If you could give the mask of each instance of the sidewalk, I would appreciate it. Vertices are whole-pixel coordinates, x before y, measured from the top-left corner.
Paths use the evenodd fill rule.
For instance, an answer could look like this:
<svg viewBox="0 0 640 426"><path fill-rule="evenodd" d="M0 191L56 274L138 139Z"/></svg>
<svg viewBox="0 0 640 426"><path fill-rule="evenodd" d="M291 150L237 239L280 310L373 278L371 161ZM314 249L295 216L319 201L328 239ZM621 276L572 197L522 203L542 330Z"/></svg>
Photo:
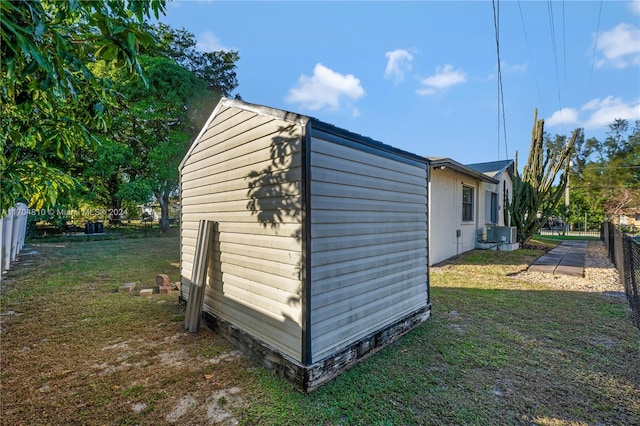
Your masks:
<svg viewBox="0 0 640 426"><path fill-rule="evenodd" d="M545 254L539 258L529 267L529 271L548 273L556 275L584 276L584 271L586 251L588 243L587 241L572 241L568 240Z"/></svg>

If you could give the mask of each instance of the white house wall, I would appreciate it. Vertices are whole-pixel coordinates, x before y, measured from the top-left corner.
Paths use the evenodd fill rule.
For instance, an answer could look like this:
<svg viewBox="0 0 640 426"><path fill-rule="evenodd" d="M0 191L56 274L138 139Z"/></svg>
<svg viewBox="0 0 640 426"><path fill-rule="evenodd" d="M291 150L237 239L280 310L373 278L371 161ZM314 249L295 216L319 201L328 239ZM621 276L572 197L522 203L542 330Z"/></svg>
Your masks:
<svg viewBox="0 0 640 426"><path fill-rule="evenodd" d="M251 334L296 360L301 361L301 209L301 125L247 110L221 105L192 148L181 169L181 274L183 278L183 297L188 298L188 281L191 277L199 219L219 222L219 229L210 260L203 309Z"/></svg>
<svg viewBox="0 0 640 426"><path fill-rule="evenodd" d="M311 350L314 363L419 309L427 305L427 174L424 165L413 165L372 153L364 152L329 140L313 137L310 144L311 180Z"/></svg>
<svg viewBox="0 0 640 426"><path fill-rule="evenodd" d="M477 226L480 215L484 221L484 200L480 206L479 200L484 198L484 193L480 194L479 180L449 168L431 170L429 186L429 208L431 225L429 229L429 257L430 264L435 264L458 254L474 249L476 244L477 234ZM465 185L474 188L474 216L472 222L462 222L462 189ZM461 236L456 236L459 229Z"/></svg>
<svg viewBox="0 0 640 426"><path fill-rule="evenodd" d="M486 182L480 182L480 191L481 195L478 199L480 216L478 222L478 230L481 231L486 225L491 223L490 216L488 218L487 215L486 196L485 198L486 191L497 193L498 201L498 210L497 225L501 226L505 226L505 189L508 200L511 200L513 188L512 181L510 176L506 171L495 178L499 180L497 184Z"/></svg>

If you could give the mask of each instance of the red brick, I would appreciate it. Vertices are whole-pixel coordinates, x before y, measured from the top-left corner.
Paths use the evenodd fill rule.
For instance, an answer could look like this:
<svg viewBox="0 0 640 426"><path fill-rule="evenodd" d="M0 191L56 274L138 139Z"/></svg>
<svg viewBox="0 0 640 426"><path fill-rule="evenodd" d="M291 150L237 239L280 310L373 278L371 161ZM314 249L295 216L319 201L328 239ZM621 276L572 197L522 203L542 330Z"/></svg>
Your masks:
<svg viewBox="0 0 640 426"><path fill-rule="evenodd" d="M168 275L164 274L158 274L156 277L156 284L159 286L168 286L169 284L169 279Z"/></svg>

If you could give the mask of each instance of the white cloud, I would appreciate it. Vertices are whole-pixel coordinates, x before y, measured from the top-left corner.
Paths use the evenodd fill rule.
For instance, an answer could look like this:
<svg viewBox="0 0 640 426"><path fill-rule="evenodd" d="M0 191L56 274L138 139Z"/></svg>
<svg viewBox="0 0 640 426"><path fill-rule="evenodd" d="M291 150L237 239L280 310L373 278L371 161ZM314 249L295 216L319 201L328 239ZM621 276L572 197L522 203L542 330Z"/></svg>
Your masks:
<svg viewBox="0 0 640 426"><path fill-rule="evenodd" d="M503 63L501 67L502 67L502 71L507 74L520 74L525 73L528 69L528 64L514 64L514 65Z"/></svg>
<svg viewBox="0 0 640 426"><path fill-rule="evenodd" d="M411 66L410 62L413 60L413 56L409 51L402 49L397 49L393 51L386 52L385 56L387 59L387 64L385 70L385 78L394 78L396 84L403 80L405 72L411 71Z"/></svg>
<svg viewBox="0 0 640 426"><path fill-rule="evenodd" d="M584 105L582 109L586 111L593 111L585 122L583 127L590 129L607 126L613 122L616 118L626 119L631 121L640 120L640 100L633 103L626 103L620 98L614 98L610 96L602 100L596 98Z"/></svg>
<svg viewBox="0 0 640 426"><path fill-rule="evenodd" d="M460 70L454 70L452 65L448 64L443 67L438 67L435 74L422 80L421 83L422 87L416 91L421 95L429 95L434 94L437 90L441 90L459 84L466 82L466 76L464 72Z"/></svg>
<svg viewBox="0 0 640 426"><path fill-rule="evenodd" d="M633 14L640 15L640 0L632 0L628 5Z"/></svg>
<svg viewBox="0 0 640 426"><path fill-rule="evenodd" d="M560 110L553 113L552 116L545 120L545 125L552 126L564 124L573 124L578 122L578 110L571 108L564 108Z"/></svg>
<svg viewBox="0 0 640 426"><path fill-rule="evenodd" d="M550 118L545 121L545 124L549 126L575 124L586 129L596 129L606 127L616 119L625 119L631 121L640 120L640 100L629 102L625 102L620 98L616 98L610 96L604 99L599 98L593 99L581 106L579 110L572 108L563 108L562 110L554 112Z"/></svg>
<svg viewBox="0 0 640 426"><path fill-rule="evenodd" d="M364 96L365 92L360 83L360 80L351 74L344 75L334 71L319 63L314 66L313 76L301 75L295 87L290 89L285 101L292 103L298 103L303 107L310 110L318 110L324 108L328 108L332 110L338 109L345 100L356 100ZM355 115L360 113L354 110Z"/></svg>
<svg viewBox="0 0 640 426"><path fill-rule="evenodd" d="M210 32L206 32L201 34L196 44L196 49L197 49L203 52L225 51L229 51L234 50L221 44L217 36Z"/></svg>
<svg viewBox="0 0 640 426"><path fill-rule="evenodd" d="M596 60L596 65L600 67L607 65L619 68L623 68L632 65L636 65L640 64L640 28L634 26L626 23L619 23L616 27L609 31L605 31L598 36L596 50L601 54L600 58Z"/></svg>

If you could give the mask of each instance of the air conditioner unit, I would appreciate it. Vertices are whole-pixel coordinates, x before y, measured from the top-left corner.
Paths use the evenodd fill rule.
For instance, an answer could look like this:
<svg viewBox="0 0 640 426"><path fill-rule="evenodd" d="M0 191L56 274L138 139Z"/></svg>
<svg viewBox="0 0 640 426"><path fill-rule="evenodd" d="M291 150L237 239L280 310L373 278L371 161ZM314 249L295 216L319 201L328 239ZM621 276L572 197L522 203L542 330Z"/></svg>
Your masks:
<svg viewBox="0 0 640 426"><path fill-rule="evenodd" d="M487 225L487 242L496 243L515 243L517 240L517 232L516 227L497 226L491 225Z"/></svg>

